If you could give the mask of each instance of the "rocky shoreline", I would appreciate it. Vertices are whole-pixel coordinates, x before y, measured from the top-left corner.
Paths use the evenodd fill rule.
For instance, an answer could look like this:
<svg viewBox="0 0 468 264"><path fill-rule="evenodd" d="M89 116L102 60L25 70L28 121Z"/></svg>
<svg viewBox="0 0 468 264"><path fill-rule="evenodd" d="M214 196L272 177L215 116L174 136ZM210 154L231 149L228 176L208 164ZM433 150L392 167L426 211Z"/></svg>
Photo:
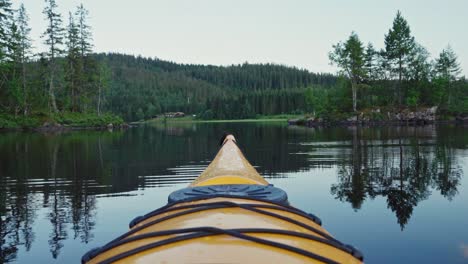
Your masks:
<svg viewBox="0 0 468 264"><path fill-rule="evenodd" d="M370 125L368 126L377 125L396 125L400 126L411 125L415 125L444 124L468 124L468 115L459 115L451 119L444 119L437 115L437 107L433 107L415 110L403 109L396 111L381 111L380 108L365 112L359 112L346 118L333 120L317 117L310 117L298 119L292 119L288 120L288 125L295 125L311 127L320 126L337 126Z"/></svg>

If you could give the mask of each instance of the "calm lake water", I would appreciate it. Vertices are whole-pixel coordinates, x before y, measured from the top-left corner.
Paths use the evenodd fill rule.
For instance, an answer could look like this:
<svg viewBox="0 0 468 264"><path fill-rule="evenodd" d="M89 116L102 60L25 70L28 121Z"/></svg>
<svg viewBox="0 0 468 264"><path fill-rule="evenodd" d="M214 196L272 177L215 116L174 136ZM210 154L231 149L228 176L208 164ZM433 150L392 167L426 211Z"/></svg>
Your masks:
<svg viewBox="0 0 468 264"><path fill-rule="evenodd" d="M204 169L217 152L219 138L223 131L230 131L235 134L246 156L271 183L287 191L292 204L321 218L324 226L337 238L362 250L368 263L468 263L468 128L449 126L356 128L329 128L315 129L263 123L231 123L227 124L189 124L149 126L111 132L74 132L59 134L17 133L0 133L0 262L29 263L79 263L81 256L89 249L102 245L126 230L131 219L165 204L169 193L185 186Z"/></svg>

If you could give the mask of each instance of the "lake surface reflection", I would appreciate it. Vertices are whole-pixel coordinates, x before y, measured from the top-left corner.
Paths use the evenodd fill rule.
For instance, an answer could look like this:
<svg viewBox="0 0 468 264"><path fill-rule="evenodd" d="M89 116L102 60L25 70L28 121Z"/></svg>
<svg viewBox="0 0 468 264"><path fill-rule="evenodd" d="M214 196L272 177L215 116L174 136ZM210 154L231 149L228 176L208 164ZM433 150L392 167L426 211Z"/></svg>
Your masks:
<svg viewBox="0 0 468 264"><path fill-rule="evenodd" d="M74 132L59 134L17 133L0 133L0 262L35 263L77 263L87 250L105 243L126 230L131 219L165 204L169 193L185 186L201 173L217 152L219 136L225 131L234 132L246 156L269 181L288 192L291 203L322 218L325 227L339 239L360 248L364 253L367 263L412 263L417 262L468 263L468 195L466 174L468 170L468 128L453 126L346 128L302 128L270 123L230 123L226 124L197 124L157 125L134 128L127 131L101 132Z"/></svg>

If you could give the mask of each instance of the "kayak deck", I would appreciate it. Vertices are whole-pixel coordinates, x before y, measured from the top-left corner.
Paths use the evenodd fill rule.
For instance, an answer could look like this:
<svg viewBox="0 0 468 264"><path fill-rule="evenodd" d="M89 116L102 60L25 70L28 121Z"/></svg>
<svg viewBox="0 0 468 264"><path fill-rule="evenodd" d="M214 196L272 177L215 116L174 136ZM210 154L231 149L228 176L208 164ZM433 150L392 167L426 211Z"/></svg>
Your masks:
<svg viewBox="0 0 468 264"><path fill-rule="evenodd" d="M284 191L268 184L245 158L236 144L234 139L227 137L217 156L200 177L187 188L174 192L170 197L167 205L135 219L130 224L131 230L102 247L91 251L82 258L82 263L299 263L362 263L362 255L358 250L335 239L322 227L320 219L291 206L287 202L287 197Z"/></svg>
<svg viewBox="0 0 468 264"><path fill-rule="evenodd" d="M236 184L247 184L268 185L268 183L245 158L241 151L237 146L233 138L225 141L222 147L214 159L206 169L190 186L204 186L213 185Z"/></svg>

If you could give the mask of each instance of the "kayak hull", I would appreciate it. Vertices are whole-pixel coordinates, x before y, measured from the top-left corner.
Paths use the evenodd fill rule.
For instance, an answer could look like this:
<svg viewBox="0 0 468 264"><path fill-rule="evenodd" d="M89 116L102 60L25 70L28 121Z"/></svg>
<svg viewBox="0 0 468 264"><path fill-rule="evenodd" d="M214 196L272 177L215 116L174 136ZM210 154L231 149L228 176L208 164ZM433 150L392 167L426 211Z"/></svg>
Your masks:
<svg viewBox="0 0 468 264"><path fill-rule="evenodd" d="M315 216L302 211L289 205L284 191L269 184L244 157L233 138L227 137L217 156L204 172L187 188L177 191L170 195L168 205L136 218L130 224L130 230L102 247L88 253L82 258L82 263L362 263L362 255L358 250L335 239L321 225L321 221Z"/></svg>

